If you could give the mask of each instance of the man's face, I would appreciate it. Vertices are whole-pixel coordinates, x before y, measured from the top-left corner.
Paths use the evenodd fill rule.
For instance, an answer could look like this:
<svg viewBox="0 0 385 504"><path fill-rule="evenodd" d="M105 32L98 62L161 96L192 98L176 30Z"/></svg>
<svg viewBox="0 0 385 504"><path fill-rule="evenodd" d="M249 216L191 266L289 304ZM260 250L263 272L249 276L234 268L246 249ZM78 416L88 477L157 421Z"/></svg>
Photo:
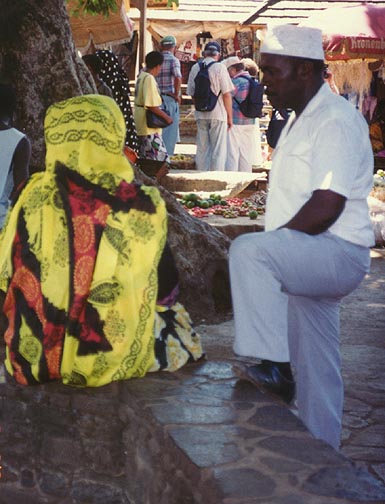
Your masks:
<svg viewBox="0 0 385 504"><path fill-rule="evenodd" d="M302 92L302 82L298 74L298 66L294 64L292 59L284 56L262 53L261 55L260 68L263 73L262 83L266 86L266 94L273 107L277 109L286 108L290 108L295 109L297 103L301 102Z"/></svg>

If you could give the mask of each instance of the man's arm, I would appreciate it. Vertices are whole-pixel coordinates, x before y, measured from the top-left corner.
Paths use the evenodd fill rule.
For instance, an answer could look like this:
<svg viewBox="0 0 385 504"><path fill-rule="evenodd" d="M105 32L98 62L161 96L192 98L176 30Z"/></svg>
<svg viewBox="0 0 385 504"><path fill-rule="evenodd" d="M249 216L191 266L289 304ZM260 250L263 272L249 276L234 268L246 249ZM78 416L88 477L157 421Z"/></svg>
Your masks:
<svg viewBox="0 0 385 504"><path fill-rule="evenodd" d="M29 173L29 165L31 154L31 145L29 139L25 136L19 143L16 148L14 154L12 162L13 164L13 168L14 188L12 192L12 196L19 186L23 182L28 179Z"/></svg>
<svg viewBox="0 0 385 504"><path fill-rule="evenodd" d="M317 190L313 192L312 196L289 222L281 227L300 231L312 235L317 235L327 230L331 225L335 223L338 218L341 214L345 206L346 199L345 197L330 190Z"/></svg>
<svg viewBox="0 0 385 504"><path fill-rule="evenodd" d="M181 96L180 92L181 88L182 78L180 77L174 77L174 87L175 91L174 98L178 103L181 103Z"/></svg>
<svg viewBox="0 0 385 504"><path fill-rule="evenodd" d="M231 92L227 92L222 94L223 100L227 115L227 122L228 128L232 128L231 127L233 123L232 110L232 99Z"/></svg>

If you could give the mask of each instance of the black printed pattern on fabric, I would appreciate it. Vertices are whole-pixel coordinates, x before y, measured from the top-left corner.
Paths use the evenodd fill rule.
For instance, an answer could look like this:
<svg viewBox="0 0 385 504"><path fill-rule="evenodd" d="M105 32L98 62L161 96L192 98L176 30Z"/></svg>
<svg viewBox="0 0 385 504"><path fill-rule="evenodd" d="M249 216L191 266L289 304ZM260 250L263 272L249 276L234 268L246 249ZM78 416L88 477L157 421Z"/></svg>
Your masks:
<svg viewBox="0 0 385 504"><path fill-rule="evenodd" d="M100 76L102 79L111 89L115 100L119 106L124 116L126 125L126 139L125 144L139 154L139 143L135 123L129 98L130 94L129 87L129 79L120 65L117 57L110 50L98 50L96 53L101 62L101 67Z"/></svg>
<svg viewBox="0 0 385 504"><path fill-rule="evenodd" d="M10 288L13 292L15 303L19 308L12 313L15 337L11 341L10 350L13 354L14 361L19 365L28 384L36 384L50 379L47 360L48 352L51 348L60 346L60 360L62 353L62 347L61 343L63 339L67 317L65 311L56 307L44 296L39 288L46 325L52 329L48 332L44 330L42 323L34 306L31 306L22 290L13 279ZM13 267L16 271L16 262L22 262L23 266L28 273L24 279L23 289L29 292L28 285L35 287L40 282L41 272L39 263L29 245L29 238L23 210L21 211L18 219L17 232L13 246ZM26 320L33 333L41 343L44 350L38 358L39 368L38 381L34 377L31 370L31 363L39 353L31 338L24 338L23 346L21 342L20 329L22 317ZM19 350L23 347L23 352Z"/></svg>
<svg viewBox="0 0 385 504"><path fill-rule="evenodd" d="M105 188L86 179L80 174L57 161L55 168L58 186L67 188L68 181L72 181L91 193L93 198L101 200L111 207L112 211L120 211L127 212L131 209L135 209L141 211L151 214L155 213L156 209L151 197L143 191L140 184L126 182L122 180L118 186L114 190L113 194Z"/></svg>
<svg viewBox="0 0 385 504"><path fill-rule="evenodd" d="M168 347L167 340L170 338L174 338L178 342L182 349L186 351L189 356L187 362L190 363L196 361L191 353L185 345L181 340L176 329L179 323L175 320L176 314L172 309L162 312L158 312L158 315L163 319L165 326L155 340L155 355L158 362L161 370L168 367L167 348Z"/></svg>

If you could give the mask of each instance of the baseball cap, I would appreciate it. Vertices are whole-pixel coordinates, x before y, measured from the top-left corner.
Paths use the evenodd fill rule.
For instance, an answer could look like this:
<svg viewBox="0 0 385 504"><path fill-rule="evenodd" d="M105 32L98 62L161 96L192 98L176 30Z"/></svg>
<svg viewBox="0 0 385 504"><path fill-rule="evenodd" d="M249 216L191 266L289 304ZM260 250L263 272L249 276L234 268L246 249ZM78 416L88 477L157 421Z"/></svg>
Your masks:
<svg viewBox="0 0 385 504"><path fill-rule="evenodd" d="M171 35L167 35L160 40L160 44L163 46L169 45L170 46L175 46L176 44L176 39L175 37Z"/></svg>
<svg viewBox="0 0 385 504"><path fill-rule="evenodd" d="M241 63L241 60L236 56L231 56L225 59L224 59L222 63L226 66L227 69L232 66L237 64Z"/></svg>
<svg viewBox="0 0 385 504"><path fill-rule="evenodd" d="M319 60L324 60L324 54L322 42L322 31L316 28L286 24L287 25L277 25L269 29L261 47L261 54L265 53L286 56L291 56Z"/></svg>
<svg viewBox="0 0 385 504"><path fill-rule="evenodd" d="M220 53L221 51L221 47L219 43L214 41L209 41L205 46L204 51L215 52Z"/></svg>

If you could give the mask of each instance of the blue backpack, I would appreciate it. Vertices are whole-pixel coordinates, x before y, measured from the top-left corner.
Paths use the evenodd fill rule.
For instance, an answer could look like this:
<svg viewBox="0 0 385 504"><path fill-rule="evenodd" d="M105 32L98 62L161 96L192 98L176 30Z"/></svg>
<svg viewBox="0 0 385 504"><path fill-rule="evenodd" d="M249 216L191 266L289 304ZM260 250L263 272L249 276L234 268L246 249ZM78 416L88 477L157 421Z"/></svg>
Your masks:
<svg viewBox="0 0 385 504"><path fill-rule="evenodd" d="M241 102L234 98L234 99L238 104L241 111L244 116L250 118L258 118L262 116L263 100L264 86L255 79L255 78L242 75L238 77L241 77L249 81L249 89L247 97Z"/></svg>
<svg viewBox="0 0 385 504"><path fill-rule="evenodd" d="M211 111L215 108L220 92L217 96L211 89L211 85L209 77L208 70L217 61L213 61L207 65L203 62L199 62L199 70L194 80L195 84L194 103L196 111Z"/></svg>

